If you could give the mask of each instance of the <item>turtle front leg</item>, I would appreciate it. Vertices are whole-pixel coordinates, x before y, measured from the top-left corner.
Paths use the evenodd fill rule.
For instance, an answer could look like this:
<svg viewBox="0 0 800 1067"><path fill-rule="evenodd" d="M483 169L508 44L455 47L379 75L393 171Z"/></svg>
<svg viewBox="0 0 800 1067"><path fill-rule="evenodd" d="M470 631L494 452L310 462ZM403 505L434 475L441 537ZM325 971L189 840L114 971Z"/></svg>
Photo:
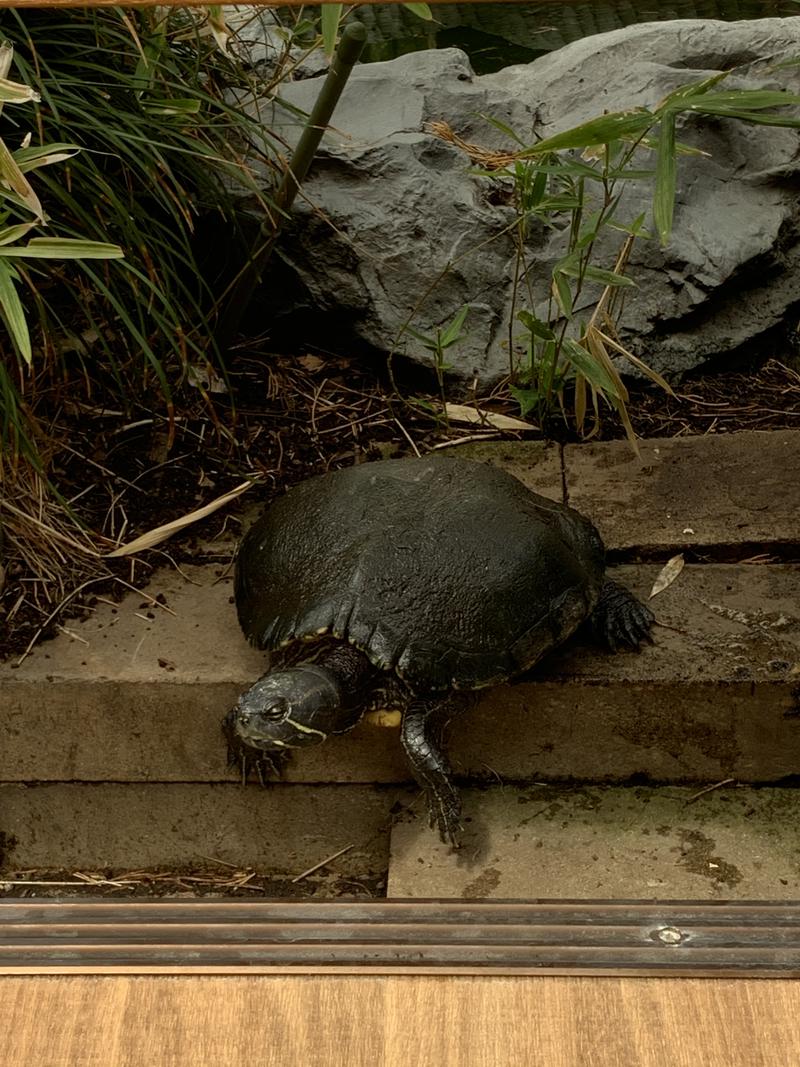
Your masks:
<svg viewBox="0 0 800 1067"><path fill-rule="evenodd" d="M615 652L622 644L632 649L638 649L643 640L651 641L650 630L656 618L651 610L623 586L611 580L606 580L602 588L599 600L591 616L591 625L594 636Z"/></svg>
<svg viewBox="0 0 800 1067"><path fill-rule="evenodd" d="M444 750L443 732L450 719L469 705L469 700L462 695L451 695L442 700L435 701L413 700L404 713L401 726L401 741L415 777L426 792L429 809L431 827L438 829L442 841L459 847L461 803L459 793L452 780L452 773Z"/></svg>

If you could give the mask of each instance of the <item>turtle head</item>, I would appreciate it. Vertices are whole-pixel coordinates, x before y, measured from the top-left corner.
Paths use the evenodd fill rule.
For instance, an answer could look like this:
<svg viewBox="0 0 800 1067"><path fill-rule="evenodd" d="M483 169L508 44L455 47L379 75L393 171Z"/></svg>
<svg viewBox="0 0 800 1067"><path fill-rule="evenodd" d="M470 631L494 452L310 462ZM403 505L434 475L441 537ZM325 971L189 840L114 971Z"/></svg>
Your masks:
<svg viewBox="0 0 800 1067"><path fill-rule="evenodd" d="M360 710L356 711L343 700L340 686L330 671L313 663L305 663L290 669L267 673L241 696L226 721L226 731L241 744L267 752L277 752L319 744L332 733L341 733L351 728L359 720Z"/></svg>

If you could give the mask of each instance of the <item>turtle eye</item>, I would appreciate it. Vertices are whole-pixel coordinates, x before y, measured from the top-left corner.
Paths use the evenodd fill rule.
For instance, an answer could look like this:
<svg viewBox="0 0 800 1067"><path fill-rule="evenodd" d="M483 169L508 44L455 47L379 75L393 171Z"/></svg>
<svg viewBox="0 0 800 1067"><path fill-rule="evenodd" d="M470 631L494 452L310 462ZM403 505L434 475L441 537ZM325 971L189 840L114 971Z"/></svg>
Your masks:
<svg viewBox="0 0 800 1067"><path fill-rule="evenodd" d="M287 716L289 709L288 702L283 698L276 698L262 709L262 716L271 722L280 722Z"/></svg>

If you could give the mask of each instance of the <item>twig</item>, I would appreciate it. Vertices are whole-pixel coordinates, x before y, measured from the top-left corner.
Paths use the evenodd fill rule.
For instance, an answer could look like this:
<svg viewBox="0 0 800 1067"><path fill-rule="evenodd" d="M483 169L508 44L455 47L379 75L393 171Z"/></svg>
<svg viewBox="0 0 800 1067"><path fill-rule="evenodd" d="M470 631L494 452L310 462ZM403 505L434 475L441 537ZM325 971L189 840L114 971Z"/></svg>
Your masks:
<svg viewBox="0 0 800 1067"><path fill-rule="evenodd" d="M56 624L56 629L73 639L78 641L88 646L90 642L75 632L60 624Z"/></svg>
<svg viewBox="0 0 800 1067"><path fill-rule="evenodd" d="M395 423L412 448L416 456L420 459L421 454L417 446L400 421L396 418L393 419Z"/></svg>
<svg viewBox="0 0 800 1067"><path fill-rule="evenodd" d="M431 451L454 447L474 442L480 442L497 439L503 435L499 432L474 434L436 443L432 446Z"/></svg>
<svg viewBox="0 0 800 1067"><path fill-rule="evenodd" d="M735 778L728 778L719 782L704 788L699 791L686 800L687 805L692 803L702 796L710 792L735 782Z"/></svg>
<svg viewBox="0 0 800 1067"><path fill-rule="evenodd" d="M107 575L87 580L73 590L64 598L59 603L54 610L50 613L31 639L25 650L17 661L17 666L21 665L30 653L42 633L49 624L60 612L67 604L86 588L91 585L101 581L107 581Z"/></svg>
<svg viewBox="0 0 800 1067"><path fill-rule="evenodd" d="M306 870L297 876L291 879L292 884L299 882L309 875L315 872L354 847L351 843L337 852L327 857L315 865Z"/></svg>

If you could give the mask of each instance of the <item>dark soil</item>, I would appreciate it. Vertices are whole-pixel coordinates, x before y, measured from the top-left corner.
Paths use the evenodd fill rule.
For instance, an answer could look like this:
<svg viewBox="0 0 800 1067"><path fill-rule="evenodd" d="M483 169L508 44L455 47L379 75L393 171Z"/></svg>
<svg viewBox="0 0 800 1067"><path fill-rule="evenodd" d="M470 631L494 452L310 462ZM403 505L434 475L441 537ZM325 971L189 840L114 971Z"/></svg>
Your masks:
<svg viewBox="0 0 800 1067"><path fill-rule="evenodd" d="M0 567L0 656L19 656L37 640L54 635L63 619L90 611L96 596L119 598L132 586L143 587L155 566L215 559L207 547L221 541L232 547L239 536L244 508L268 499L311 474L375 458L423 452L483 434L490 438L542 438L541 431L501 433L480 427L448 425L425 409L436 397L423 397L419 403L400 399L364 367L347 359L315 355L293 356L241 355L229 381L230 392L208 394L187 387L176 399L177 418L171 425L159 400L134 404L125 412L58 395L48 433L55 449L49 476L87 530L96 555L87 558L60 543L53 545L35 522L25 525L5 519L4 575ZM773 359L756 369L686 379L672 396L638 381L630 386L629 414L638 437L646 438L800 427L800 373ZM143 533L189 513L254 477L262 484L151 549L117 560L104 560L101 555ZM517 407L503 390L479 400L483 410L517 416ZM608 413L595 439L625 436L614 414ZM37 503L23 486L15 498L13 485L6 499L36 513ZM576 439L561 419L547 429L560 440ZM230 548L225 549L223 562L230 562Z"/></svg>
<svg viewBox="0 0 800 1067"><path fill-rule="evenodd" d="M21 872L7 872L0 879L0 898L30 899L68 896L72 899L104 897L136 898L145 899L188 897L209 897L275 899L377 899L386 896L386 875L367 874L355 878L332 872L318 871L297 882L287 877L273 877L255 872L252 868L240 869L221 866L212 868L189 868L181 870L76 872L54 870L28 870Z"/></svg>

